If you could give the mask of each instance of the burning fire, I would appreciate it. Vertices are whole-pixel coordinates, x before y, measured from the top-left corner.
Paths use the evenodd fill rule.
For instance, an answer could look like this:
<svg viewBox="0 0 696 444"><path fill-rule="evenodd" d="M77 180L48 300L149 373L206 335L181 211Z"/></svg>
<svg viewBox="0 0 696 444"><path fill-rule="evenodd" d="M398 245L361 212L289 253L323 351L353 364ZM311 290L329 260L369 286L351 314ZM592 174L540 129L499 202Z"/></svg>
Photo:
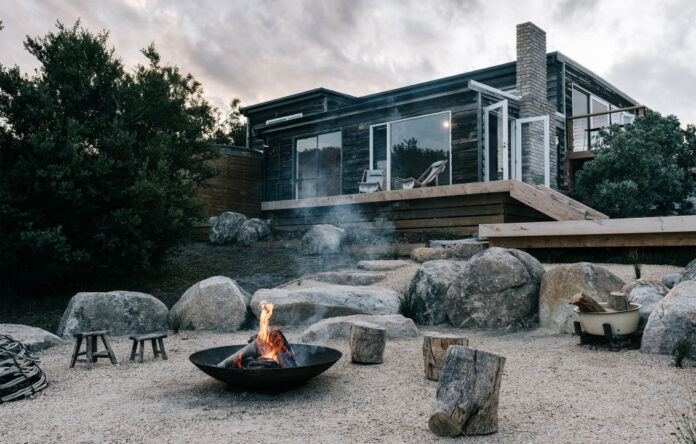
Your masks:
<svg viewBox="0 0 696 444"><path fill-rule="evenodd" d="M268 304L263 301L260 303L261 309L259 329L258 334L251 338L249 344L237 352L220 363L219 367L256 368L285 368L296 367L297 365L289 344L280 330L270 330L270 319L273 312L273 304Z"/></svg>

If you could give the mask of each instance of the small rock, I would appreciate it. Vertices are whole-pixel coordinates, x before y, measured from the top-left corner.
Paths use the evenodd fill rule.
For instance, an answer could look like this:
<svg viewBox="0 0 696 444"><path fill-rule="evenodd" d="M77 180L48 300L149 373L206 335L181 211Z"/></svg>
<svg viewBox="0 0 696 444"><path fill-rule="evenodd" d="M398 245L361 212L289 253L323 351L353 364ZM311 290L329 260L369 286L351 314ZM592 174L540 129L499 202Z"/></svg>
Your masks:
<svg viewBox="0 0 696 444"><path fill-rule="evenodd" d="M541 284L539 298L539 311L540 325L562 333L574 333L573 322L578 319L569 302L575 294L582 292L599 302L607 302L612 291L619 291L626 283L617 276L605 269L586 262L560 265L545 272Z"/></svg>
<svg viewBox="0 0 696 444"><path fill-rule="evenodd" d="M660 302L669 291L665 285L660 281L649 280L645 279L640 280L627 284L621 290L626 294L631 302L642 305L640 312L640 320L637 332L642 332L654 307Z"/></svg>
<svg viewBox="0 0 696 444"><path fill-rule="evenodd" d="M345 236L345 230L328 224L313 225L303 236L300 241L298 251L304 254L310 255L325 254L333 254L341 252L341 246Z"/></svg>
<svg viewBox="0 0 696 444"><path fill-rule="evenodd" d="M462 268L462 264L454 261L440 260L426 262L420 266L413 278L408 291L415 308L415 320L418 324L431 325L447 322L447 312L445 306L445 302L448 290Z"/></svg>
<svg viewBox="0 0 696 444"><path fill-rule="evenodd" d="M260 289L253 295L250 306L256 316L260 316L260 303L265 301L274 305L272 317L272 321L279 325L306 325L314 323L326 318L357 314L398 314L400 294L393 290L379 287L365 287L334 285L294 289L290 288Z"/></svg>
<svg viewBox="0 0 696 444"><path fill-rule="evenodd" d="M450 324L457 328L474 327L505 327L511 324L529 326L535 321L538 307L539 287L544 270L540 263L530 255L519 250L493 247L477 254L463 264L461 270L448 290L445 306Z"/></svg>
<svg viewBox="0 0 696 444"><path fill-rule="evenodd" d="M240 228L236 239L237 243L246 246L250 245L256 241L271 238L272 232L270 225L266 222L257 218L253 218L244 221Z"/></svg>
<svg viewBox="0 0 696 444"><path fill-rule="evenodd" d="M208 330L222 329L228 331L236 331L245 319L247 306L250 300L250 295L245 291L233 280L224 276L215 276L199 282L187 289L171 310L171 318L178 321L182 329Z"/></svg>
<svg viewBox="0 0 696 444"><path fill-rule="evenodd" d="M338 271L332 271L317 273L309 278L317 281L343 285L364 286L371 285L385 279L387 277L384 273L355 270L340 270Z"/></svg>
<svg viewBox="0 0 696 444"><path fill-rule="evenodd" d="M370 271L388 271L397 269L405 266L409 264L409 262L404 260L364 260L357 263L357 268Z"/></svg>
<svg viewBox="0 0 696 444"><path fill-rule="evenodd" d="M696 341L696 281L683 281L676 285L655 307L651 313L643 334L641 348L641 352L673 355L680 342L684 340L691 340L692 344ZM692 346L690 356L692 358L696 358L696 346Z"/></svg>
<svg viewBox="0 0 696 444"><path fill-rule="evenodd" d="M453 254L453 250L450 248L430 248L422 247L420 248L416 248L410 252L410 258L419 263L423 263L427 261L438 260L445 260L450 258Z"/></svg>
<svg viewBox="0 0 696 444"><path fill-rule="evenodd" d="M247 219L243 214L232 212L224 212L219 216L211 226L209 232L209 238L211 243L218 245L224 245L234 243L236 240L238 232L242 225Z"/></svg>
<svg viewBox="0 0 696 444"><path fill-rule="evenodd" d="M72 297L61 319L57 334L64 338L71 338L73 333L98 330L108 330L110 335L117 336L121 335L153 333L167 330L169 326L169 311L164 303L151 295L143 293L126 291L113 291L109 292L81 292Z"/></svg>
<svg viewBox="0 0 696 444"><path fill-rule="evenodd" d="M662 277L662 283L669 289L673 288L681 279L681 273L675 273L667 275L666 275Z"/></svg>
<svg viewBox="0 0 696 444"><path fill-rule="evenodd" d="M358 315L335 317L322 320L308 327L302 334L301 341L307 343L324 343L330 340L338 338L348 338L350 333L350 327L355 322L365 322L386 329L386 334L388 339L397 339L407 337L418 337L418 330L413 320L407 318L398 314L391 315Z"/></svg>
<svg viewBox="0 0 696 444"><path fill-rule="evenodd" d="M18 324L0 324L0 335L9 335L15 340L22 343L32 352L34 352L67 343L59 337L41 328Z"/></svg>

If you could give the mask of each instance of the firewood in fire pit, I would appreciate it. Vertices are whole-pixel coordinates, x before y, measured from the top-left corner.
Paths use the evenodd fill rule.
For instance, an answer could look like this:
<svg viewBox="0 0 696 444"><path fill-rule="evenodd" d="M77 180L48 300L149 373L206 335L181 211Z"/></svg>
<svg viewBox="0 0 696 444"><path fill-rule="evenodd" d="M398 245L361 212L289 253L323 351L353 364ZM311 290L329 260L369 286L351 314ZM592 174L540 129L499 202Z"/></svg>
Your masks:
<svg viewBox="0 0 696 444"><path fill-rule="evenodd" d="M440 370L444 362L447 348L452 345L461 345L468 346L469 340L461 336L434 332L429 332L424 334L423 341L423 353L425 378L436 381L439 379Z"/></svg>
<svg viewBox="0 0 696 444"><path fill-rule="evenodd" d="M218 367L225 368L246 368L250 369L267 368L292 368L297 367L290 345L280 330L274 330L270 332L268 341L261 340L258 335L252 337L249 343L244 347L218 364Z"/></svg>
<svg viewBox="0 0 696 444"><path fill-rule="evenodd" d="M448 347L437 390L437 403L429 419L429 427L432 432L440 436L476 435L493 433L498 430L498 405L500 385L505 361L504 357L463 346L453 346Z"/></svg>
<svg viewBox="0 0 696 444"><path fill-rule="evenodd" d="M578 306L579 310L584 313L597 312L614 312L615 310L610 309L606 309L603 307L592 298L588 296L583 293L578 293L573 297L569 303Z"/></svg>
<svg viewBox="0 0 696 444"><path fill-rule="evenodd" d="M351 325L350 336L351 359L353 363L372 364L378 364L383 362L383 354L386 342L386 330L369 323L360 322L356 322Z"/></svg>

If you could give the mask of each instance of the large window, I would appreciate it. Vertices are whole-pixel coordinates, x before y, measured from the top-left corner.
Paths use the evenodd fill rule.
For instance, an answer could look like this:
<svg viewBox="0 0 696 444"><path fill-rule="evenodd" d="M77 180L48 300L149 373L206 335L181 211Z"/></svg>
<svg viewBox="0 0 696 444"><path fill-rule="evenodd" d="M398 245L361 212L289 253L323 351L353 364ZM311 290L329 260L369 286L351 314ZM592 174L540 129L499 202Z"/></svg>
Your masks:
<svg viewBox="0 0 696 444"><path fill-rule="evenodd" d="M578 119L573 119L572 123L573 139L573 151L588 151L597 146L598 141L599 131L603 128L607 127L611 124L617 124L624 125L632 122L634 116L626 112L621 112L589 117ZM574 85L572 93L572 110L573 116L604 112L617 109L617 107L595 96L578 89Z"/></svg>
<svg viewBox="0 0 696 444"><path fill-rule="evenodd" d="M296 195L298 199L316 197L336 195L341 194L341 132L339 131L296 140Z"/></svg>
<svg viewBox="0 0 696 444"><path fill-rule="evenodd" d="M447 168L438 176L438 184L443 185L451 184L451 145L450 128L451 120L449 111L425 116L401 120L373 126L371 135L372 143L371 150L372 168L383 168L387 170L389 180L387 189L401 189L404 182L411 178L419 178L433 162L448 160Z"/></svg>

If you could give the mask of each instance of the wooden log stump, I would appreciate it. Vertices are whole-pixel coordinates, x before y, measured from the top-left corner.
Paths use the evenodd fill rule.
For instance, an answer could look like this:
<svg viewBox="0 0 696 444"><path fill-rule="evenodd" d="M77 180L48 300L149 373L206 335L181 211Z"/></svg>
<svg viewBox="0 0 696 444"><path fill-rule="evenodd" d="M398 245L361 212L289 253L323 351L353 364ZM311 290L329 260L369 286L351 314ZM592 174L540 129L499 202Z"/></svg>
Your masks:
<svg viewBox="0 0 696 444"><path fill-rule="evenodd" d="M372 324L361 322L356 322L351 325L350 336L351 361L355 363L368 364L378 364L383 362L383 354L386 342L386 330Z"/></svg>
<svg viewBox="0 0 696 444"><path fill-rule="evenodd" d="M429 429L438 436L476 435L495 433L498 429L498 399L505 358L491 353L455 345L448 348L438 384L436 405L429 419Z"/></svg>
<svg viewBox="0 0 696 444"><path fill-rule="evenodd" d="M624 311L628 310L629 305L628 303L628 299L627 295L623 292L611 292L609 297L608 308L618 311Z"/></svg>
<svg viewBox="0 0 696 444"><path fill-rule="evenodd" d="M469 342L466 338L456 335L433 332L426 332L423 338L423 346L424 372L427 379L437 381L439 378L440 370L444 362L447 349L450 345L468 346Z"/></svg>
<svg viewBox="0 0 696 444"><path fill-rule="evenodd" d="M579 310L584 313L607 312L614 312L615 310L602 307L600 304L591 297L586 295L583 293L578 293L570 300L570 304L578 306Z"/></svg>

